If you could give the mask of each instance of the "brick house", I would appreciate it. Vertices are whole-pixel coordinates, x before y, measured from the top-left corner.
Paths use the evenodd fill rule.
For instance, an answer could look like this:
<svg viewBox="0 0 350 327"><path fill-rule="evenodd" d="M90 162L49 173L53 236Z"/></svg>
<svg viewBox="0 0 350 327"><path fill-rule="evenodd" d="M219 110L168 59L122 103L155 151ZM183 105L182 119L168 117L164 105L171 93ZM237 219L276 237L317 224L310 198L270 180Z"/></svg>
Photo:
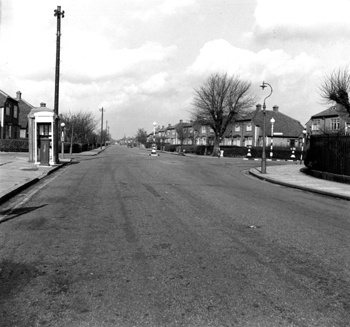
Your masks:
<svg viewBox="0 0 350 327"><path fill-rule="evenodd" d="M22 99L20 90L16 94L16 98L10 96L4 92L5 91L0 90L0 139L28 139L28 115L30 111L34 108L31 104Z"/></svg>
<svg viewBox="0 0 350 327"><path fill-rule="evenodd" d="M221 144L223 145L250 146L262 146L263 140L263 114L262 107L259 103L256 107L256 110L235 121L233 124L228 126ZM280 112L279 107L275 105L272 110L266 110L266 130L265 128L267 145L271 141L272 129L271 119L274 118L273 130L274 146L291 147L297 147L301 145L300 139L304 128L300 122Z"/></svg>
<svg viewBox="0 0 350 327"><path fill-rule="evenodd" d="M307 135L313 135L328 132L328 133L344 131L346 134L350 134L350 114L342 106L337 104L337 105L331 107L312 116L306 125L307 129Z"/></svg>
<svg viewBox="0 0 350 327"><path fill-rule="evenodd" d="M28 137L28 115L30 112L34 107L22 98L22 94L19 90L16 93L16 100L18 101L19 111L19 116L20 136L18 136L22 139L27 139Z"/></svg>
<svg viewBox="0 0 350 327"><path fill-rule="evenodd" d="M18 139L20 134L19 117L19 110L18 101L7 94L0 89L0 139Z"/></svg>

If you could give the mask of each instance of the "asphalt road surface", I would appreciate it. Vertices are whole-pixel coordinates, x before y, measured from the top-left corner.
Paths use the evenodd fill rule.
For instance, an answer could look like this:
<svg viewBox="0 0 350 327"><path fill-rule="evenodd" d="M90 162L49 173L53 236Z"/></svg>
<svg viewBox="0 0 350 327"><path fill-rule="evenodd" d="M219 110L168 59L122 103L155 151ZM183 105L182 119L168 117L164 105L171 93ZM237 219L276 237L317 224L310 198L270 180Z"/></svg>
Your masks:
<svg viewBox="0 0 350 327"><path fill-rule="evenodd" d="M254 166L259 166L259 162L236 159L172 155L167 153L152 158L145 150L113 146L94 157L76 157L72 164L64 167L0 207L0 327L63 326L73 327L94 326L167 326L350 326L350 206L349 202L271 184L250 177L246 170Z"/></svg>

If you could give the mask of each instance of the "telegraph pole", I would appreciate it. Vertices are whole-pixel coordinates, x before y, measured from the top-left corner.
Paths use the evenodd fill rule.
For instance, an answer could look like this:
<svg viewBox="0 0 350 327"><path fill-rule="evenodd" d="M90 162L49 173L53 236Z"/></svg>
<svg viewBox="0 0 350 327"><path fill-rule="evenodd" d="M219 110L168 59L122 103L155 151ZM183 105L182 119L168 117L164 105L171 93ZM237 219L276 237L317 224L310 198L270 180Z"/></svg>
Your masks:
<svg viewBox="0 0 350 327"><path fill-rule="evenodd" d="M61 25L61 15L64 19L64 11L61 11L61 6L57 6L57 10L54 10L54 14L57 18L57 26L56 49L56 57L55 80L55 94L54 107L54 111L56 115L55 124L55 130L53 134L54 140L53 149L54 157L54 161L57 165L59 163L58 146L58 131L59 121L58 117L59 112L58 107L59 109L59 87L60 65L60 47Z"/></svg>
<svg viewBox="0 0 350 327"><path fill-rule="evenodd" d="M108 140L108 127L109 129L108 124L108 120L106 120L106 132L105 145L106 147L106 143Z"/></svg>
<svg viewBox="0 0 350 327"><path fill-rule="evenodd" d="M100 147L102 151L102 140L103 126L103 111L104 111L103 107L100 109L98 110L100 110L102 114L101 121L101 134Z"/></svg>

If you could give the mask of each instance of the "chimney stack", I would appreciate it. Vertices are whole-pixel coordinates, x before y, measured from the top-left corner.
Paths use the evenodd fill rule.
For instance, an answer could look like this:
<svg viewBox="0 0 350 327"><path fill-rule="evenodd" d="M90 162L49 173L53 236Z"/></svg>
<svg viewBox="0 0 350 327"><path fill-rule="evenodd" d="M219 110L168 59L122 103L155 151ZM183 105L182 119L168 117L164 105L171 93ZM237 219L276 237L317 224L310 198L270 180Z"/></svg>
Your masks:
<svg viewBox="0 0 350 327"><path fill-rule="evenodd" d="M274 112L278 112L279 108L279 106L275 105L274 107L273 105L273 110Z"/></svg>
<svg viewBox="0 0 350 327"><path fill-rule="evenodd" d="M262 106L261 104L257 104L256 107L256 111L260 111Z"/></svg>
<svg viewBox="0 0 350 327"><path fill-rule="evenodd" d="M46 103L41 102L40 105L40 107L46 107Z"/></svg>
<svg viewBox="0 0 350 327"><path fill-rule="evenodd" d="M16 93L16 98L17 100L21 100L21 93L22 92L18 91Z"/></svg>

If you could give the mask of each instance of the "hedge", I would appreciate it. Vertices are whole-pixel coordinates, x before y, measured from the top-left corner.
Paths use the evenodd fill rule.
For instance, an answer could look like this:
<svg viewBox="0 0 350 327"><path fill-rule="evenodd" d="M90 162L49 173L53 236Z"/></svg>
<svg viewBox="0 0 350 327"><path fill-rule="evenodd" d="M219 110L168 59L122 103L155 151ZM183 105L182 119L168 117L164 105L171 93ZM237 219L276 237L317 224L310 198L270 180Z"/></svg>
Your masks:
<svg viewBox="0 0 350 327"><path fill-rule="evenodd" d="M0 151L5 152L29 152L28 140L26 139L0 139Z"/></svg>

